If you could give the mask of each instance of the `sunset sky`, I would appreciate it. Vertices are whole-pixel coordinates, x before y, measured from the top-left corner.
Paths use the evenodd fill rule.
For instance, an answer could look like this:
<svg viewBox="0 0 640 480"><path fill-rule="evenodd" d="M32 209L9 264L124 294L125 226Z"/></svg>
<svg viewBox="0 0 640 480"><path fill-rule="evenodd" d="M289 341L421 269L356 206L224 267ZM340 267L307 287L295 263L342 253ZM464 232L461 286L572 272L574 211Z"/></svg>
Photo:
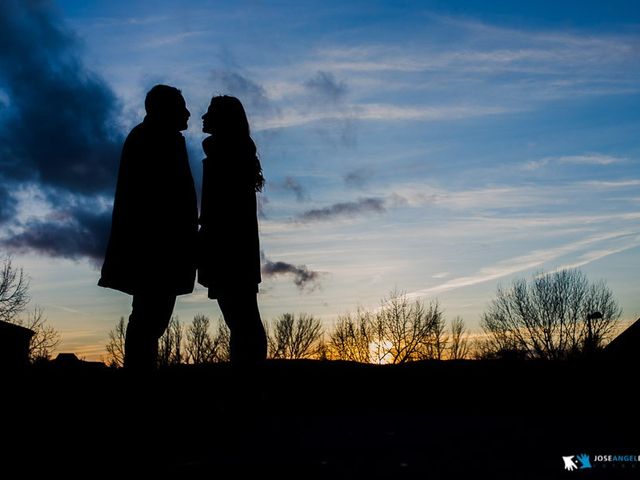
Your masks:
<svg viewBox="0 0 640 480"><path fill-rule="evenodd" d="M202 173L201 117L213 94L237 95L246 107L267 180L260 202L261 245L266 262L286 262L288 271L264 275L259 301L265 321L287 312L315 314L329 327L337 316L361 306L373 309L395 287L413 298L438 299L448 319L461 315L473 332L497 285L564 267L580 267L591 280L605 279L621 303L626 321L640 317L640 4L635 1L316 1L168 1L4 0L0 3L0 254L9 252L31 278L32 306L39 305L64 338L58 351L73 351L89 359L101 358L109 329L130 311L130 296L96 286L109 223L120 148L127 132L144 118L144 93L157 82L180 87L192 115L185 137L198 190ZM218 319L219 309L200 286L193 295L179 298L175 313L185 323L199 312Z"/></svg>

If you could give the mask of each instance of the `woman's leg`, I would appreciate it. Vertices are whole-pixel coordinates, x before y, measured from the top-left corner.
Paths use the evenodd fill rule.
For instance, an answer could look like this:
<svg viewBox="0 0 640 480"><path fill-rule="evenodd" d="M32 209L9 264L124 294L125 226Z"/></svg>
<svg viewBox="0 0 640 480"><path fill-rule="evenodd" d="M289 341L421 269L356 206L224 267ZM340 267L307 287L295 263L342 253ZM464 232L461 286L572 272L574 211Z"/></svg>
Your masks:
<svg viewBox="0 0 640 480"><path fill-rule="evenodd" d="M231 361L236 364L253 365L265 360L267 355L267 343L266 334L261 319L258 307L256 294L252 292L245 294L220 295L218 300L224 319L230 330L231 334L230 345Z"/></svg>

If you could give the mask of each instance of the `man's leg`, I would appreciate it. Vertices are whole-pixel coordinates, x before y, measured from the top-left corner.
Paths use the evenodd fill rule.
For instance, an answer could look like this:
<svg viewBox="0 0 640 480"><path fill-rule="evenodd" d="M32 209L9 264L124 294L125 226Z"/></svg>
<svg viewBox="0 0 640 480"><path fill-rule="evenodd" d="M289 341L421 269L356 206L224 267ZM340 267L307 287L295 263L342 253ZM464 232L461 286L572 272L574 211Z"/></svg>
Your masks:
<svg viewBox="0 0 640 480"><path fill-rule="evenodd" d="M132 310L128 323L125 341L125 367L142 370L152 370L156 368L158 349L158 341L168 326L175 304L176 299L175 295L157 294L140 294L133 297Z"/></svg>

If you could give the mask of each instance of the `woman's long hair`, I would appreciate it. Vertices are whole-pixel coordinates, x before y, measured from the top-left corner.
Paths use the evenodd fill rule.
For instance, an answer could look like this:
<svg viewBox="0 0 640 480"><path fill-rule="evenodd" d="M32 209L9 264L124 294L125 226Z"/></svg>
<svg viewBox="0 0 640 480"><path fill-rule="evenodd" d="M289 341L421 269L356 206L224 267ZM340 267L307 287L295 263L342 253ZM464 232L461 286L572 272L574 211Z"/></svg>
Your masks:
<svg viewBox="0 0 640 480"><path fill-rule="evenodd" d="M265 181L255 145L250 135L250 130L248 120L243 106L239 99L232 96L223 95L213 97L211 101L210 109L212 113L212 123L215 137L223 141L227 141L244 144L248 149L249 156L252 157L251 181L254 185L257 192L262 191Z"/></svg>

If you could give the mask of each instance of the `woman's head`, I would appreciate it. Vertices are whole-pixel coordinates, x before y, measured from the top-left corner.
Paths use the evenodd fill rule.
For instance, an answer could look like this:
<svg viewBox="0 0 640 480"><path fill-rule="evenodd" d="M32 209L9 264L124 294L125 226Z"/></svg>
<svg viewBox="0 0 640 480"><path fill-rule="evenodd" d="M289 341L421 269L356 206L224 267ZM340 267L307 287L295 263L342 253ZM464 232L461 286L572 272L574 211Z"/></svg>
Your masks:
<svg viewBox="0 0 640 480"><path fill-rule="evenodd" d="M249 125L245 111L241 102L235 97L224 95L213 97L206 113L202 116L203 124L203 132L221 136L250 137L250 132Z"/></svg>
<svg viewBox="0 0 640 480"><path fill-rule="evenodd" d="M224 95L213 97L206 113L202 116L203 124L203 132L214 135L214 138L227 141L234 145L243 145L247 155L240 158L247 158L250 175L248 180L256 191L261 191L265 181L254 143L250 136L250 129L245 111L240 100L231 96Z"/></svg>

